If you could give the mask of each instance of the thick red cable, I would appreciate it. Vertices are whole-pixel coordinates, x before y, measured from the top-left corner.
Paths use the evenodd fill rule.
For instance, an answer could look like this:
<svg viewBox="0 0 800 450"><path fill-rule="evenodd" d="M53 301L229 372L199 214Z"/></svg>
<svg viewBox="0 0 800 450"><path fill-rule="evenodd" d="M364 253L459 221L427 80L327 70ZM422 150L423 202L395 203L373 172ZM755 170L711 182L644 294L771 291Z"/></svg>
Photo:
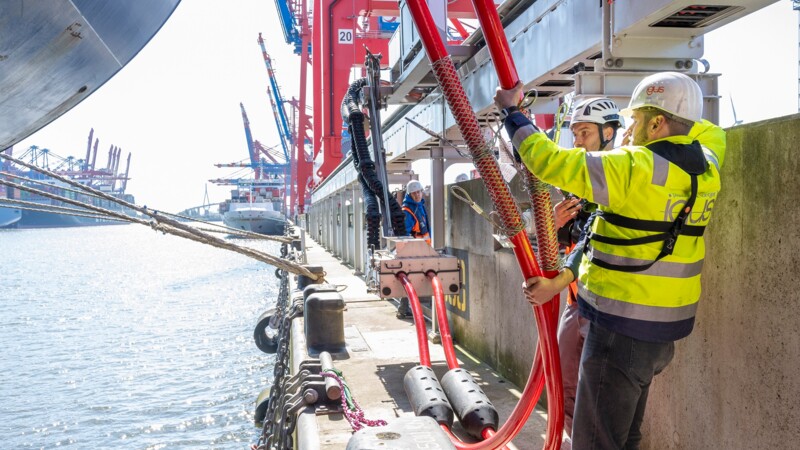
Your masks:
<svg viewBox="0 0 800 450"><path fill-rule="evenodd" d="M487 427L481 432L482 439L486 440L490 438L495 434L495 430L492 428ZM509 450L508 446L507 445L502 447L502 450Z"/></svg>
<svg viewBox="0 0 800 450"><path fill-rule="evenodd" d="M492 0L472 0L488 48L497 74L500 85L503 89L511 89L520 81L500 17ZM558 351L549 353L542 350L541 354L545 357L544 368L547 372L546 376L548 396L548 421L544 448L548 450L560 450L564 417L563 406L563 389ZM537 225L536 229L540 255L540 261L545 268L551 268L557 266L557 243L552 220L540 220L552 217L552 205L548 189L538 193L531 189L531 198ZM549 320L553 321L558 313L558 294L550 302L549 312ZM540 183L531 173L524 173L528 186L533 187ZM552 279L559 272L547 269L543 275Z"/></svg>
<svg viewBox="0 0 800 450"><path fill-rule="evenodd" d="M527 238L521 216L508 187L499 171L499 167L484 137L474 112L447 52L427 5L423 0L410 0L407 5L419 32L422 42L451 111L472 155L476 168L484 181L495 208L508 235L513 233L511 240L515 245L514 251L524 278L542 276L533 254L532 246ZM453 443L458 449L500 448L511 440L523 425L541 393L543 368L539 358L535 358L531 374L524 390L522 398L509 418L494 436L478 444ZM559 357L555 340L555 327L550 317L552 308L540 306L533 307L540 339L539 349L546 363L550 364Z"/></svg>
<svg viewBox="0 0 800 450"><path fill-rule="evenodd" d="M430 279L432 284L435 304L437 322L439 327L441 339L441 343L445 353L445 357L450 370L460 368L456 357L451 334L447 317L446 308L444 297L443 288L440 280L434 271L430 271L425 275Z"/></svg>
<svg viewBox="0 0 800 450"><path fill-rule="evenodd" d="M405 273L399 272L397 276L406 291L413 317L416 330L420 359L420 365L430 367L431 365L427 335L427 329L425 323L419 298L413 286Z"/></svg>

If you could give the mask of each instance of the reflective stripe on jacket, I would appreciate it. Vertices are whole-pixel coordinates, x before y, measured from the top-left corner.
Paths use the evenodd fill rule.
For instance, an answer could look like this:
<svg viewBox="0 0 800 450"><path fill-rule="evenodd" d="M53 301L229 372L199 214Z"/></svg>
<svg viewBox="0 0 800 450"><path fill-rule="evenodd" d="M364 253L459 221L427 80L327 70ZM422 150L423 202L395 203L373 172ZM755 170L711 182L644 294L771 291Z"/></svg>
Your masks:
<svg viewBox="0 0 800 450"><path fill-rule="evenodd" d="M641 272L627 272L600 267L591 262L592 257L616 266L637 266L653 262L662 251L662 242L625 246L592 241L586 258L581 261L578 279L579 299L582 315L613 331L646 341L669 341L683 338L691 332L701 290L700 277L705 252L703 236L680 235L672 253ZM673 222L690 195L690 175L673 163L643 146L628 146L604 152L587 152L583 149L566 149L559 147L532 126L522 126L514 133L513 140L524 163L539 178L599 205L599 210L635 219L667 223ZM707 168L698 177L698 195L685 224L700 227L708 225L721 184L719 172L725 153L725 133L721 128L705 121L695 125L689 136L675 136L660 140L679 145L690 145L695 139L700 143ZM654 233L614 225L604 220L595 220L590 231L602 236L626 240L645 237Z"/></svg>

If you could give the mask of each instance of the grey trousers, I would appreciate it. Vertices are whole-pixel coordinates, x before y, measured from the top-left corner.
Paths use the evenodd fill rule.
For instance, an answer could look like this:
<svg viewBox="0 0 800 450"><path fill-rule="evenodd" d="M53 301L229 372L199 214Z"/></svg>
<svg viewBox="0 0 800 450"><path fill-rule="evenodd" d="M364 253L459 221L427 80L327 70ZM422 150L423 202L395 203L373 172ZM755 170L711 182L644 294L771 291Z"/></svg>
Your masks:
<svg viewBox="0 0 800 450"><path fill-rule="evenodd" d="M581 363L573 426L572 443L573 450L638 450L642 437L640 428L644 415L650 385L654 376L664 370L671 361L674 354L674 342L660 343L643 341L614 332L592 323L584 345Z"/></svg>
<svg viewBox="0 0 800 450"><path fill-rule="evenodd" d="M561 316L558 332L558 340L561 366L564 397L564 429L568 436L572 436L573 416L578 383L578 377L583 344L589 330L590 321L580 316L577 303L571 304L567 304Z"/></svg>

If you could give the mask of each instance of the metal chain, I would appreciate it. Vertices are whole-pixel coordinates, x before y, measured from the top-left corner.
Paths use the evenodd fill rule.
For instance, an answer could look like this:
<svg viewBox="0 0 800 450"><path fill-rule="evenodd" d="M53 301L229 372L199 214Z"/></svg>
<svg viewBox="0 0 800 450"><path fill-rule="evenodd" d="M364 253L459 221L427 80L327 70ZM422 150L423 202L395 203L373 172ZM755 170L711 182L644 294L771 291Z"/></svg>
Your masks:
<svg viewBox="0 0 800 450"><path fill-rule="evenodd" d="M272 447L271 445L275 440L277 430L278 442L286 443L286 428L280 426L280 416L285 407L286 400L287 386L291 384L287 376L290 371L290 353L289 349L290 339L291 321L301 313L301 304L290 305L289 280L289 272L278 268L275 273L280 281L275 313L279 325L277 337L277 349L273 372L273 382L268 401L261 434L255 448L261 450L286 447ZM293 259L293 254L288 251L288 247L285 243L281 249L281 255L287 259Z"/></svg>

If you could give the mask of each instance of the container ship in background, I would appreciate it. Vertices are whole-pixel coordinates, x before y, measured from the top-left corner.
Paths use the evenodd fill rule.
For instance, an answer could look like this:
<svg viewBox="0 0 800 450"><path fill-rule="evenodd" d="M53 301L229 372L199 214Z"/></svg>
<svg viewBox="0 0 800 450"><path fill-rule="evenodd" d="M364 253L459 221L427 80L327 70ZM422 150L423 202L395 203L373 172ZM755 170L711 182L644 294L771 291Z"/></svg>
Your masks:
<svg viewBox="0 0 800 450"><path fill-rule="evenodd" d="M281 133L282 149L277 147L266 147L252 137L249 122L244 105L240 102L240 106L249 156L249 161L216 164L216 167L231 168L239 168L246 171L240 179L235 176L210 180L213 184L236 186L231 191L231 198L220 204L219 211L226 226L238 229L268 235L283 235L287 221L286 212L286 199L288 190L289 166L288 146ZM278 130L282 133L281 121L282 117L276 108L276 103L272 101L273 110L276 115ZM281 98L276 84L272 86L279 99ZM264 53L267 61L269 56Z"/></svg>
<svg viewBox="0 0 800 450"><path fill-rule="evenodd" d="M240 180L236 189L231 190L231 198L220 204L220 211L224 224L230 227L247 231L268 235L283 235L286 222L286 217L283 211L284 198L283 193L283 181L278 179L262 179L260 180Z"/></svg>
<svg viewBox="0 0 800 450"><path fill-rule="evenodd" d="M133 196L125 192L127 185L131 156L129 152L124 173L119 172L122 149L113 145L109 148L107 164L102 168L96 167L99 138L92 143L94 130L90 130L86 156L83 160L72 156L62 157L50 150L33 146L24 151L18 158L30 164L40 167L131 203L135 201ZM4 196L12 203L3 202L13 208L0 208L0 226L19 228L47 228L122 224L127 222L112 219L88 210L43 195L12 187L6 187ZM84 193L61 181L50 178L33 170L6 163L2 175L9 180L27 187L97 207L134 216L135 212L122 207L114 202ZM5 219L14 217L16 211L17 220L9 221Z"/></svg>

